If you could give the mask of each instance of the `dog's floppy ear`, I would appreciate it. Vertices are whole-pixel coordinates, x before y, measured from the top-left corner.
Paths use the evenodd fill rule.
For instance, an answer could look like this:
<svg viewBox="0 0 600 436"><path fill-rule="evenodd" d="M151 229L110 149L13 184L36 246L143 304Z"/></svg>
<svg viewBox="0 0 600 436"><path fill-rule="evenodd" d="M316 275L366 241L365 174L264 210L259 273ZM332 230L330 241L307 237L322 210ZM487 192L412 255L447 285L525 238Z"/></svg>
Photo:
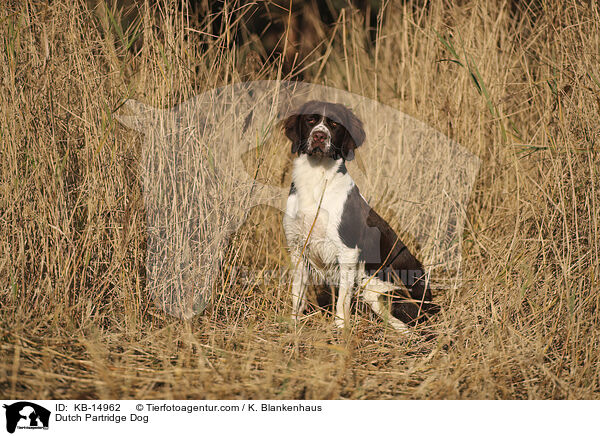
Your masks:
<svg viewBox="0 0 600 436"><path fill-rule="evenodd" d="M345 160L350 161L354 159L354 150L363 144L366 137L362 121L357 117L348 109L344 107L345 117L345 121L344 126L346 130L346 134L341 147L341 152L342 156Z"/></svg>
<svg viewBox="0 0 600 436"><path fill-rule="evenodd" d="M290 115L284 122L284 126L285 134L292 142L291 152L294 154L298 152L301 142L299 122L300 115Z"/></svg>

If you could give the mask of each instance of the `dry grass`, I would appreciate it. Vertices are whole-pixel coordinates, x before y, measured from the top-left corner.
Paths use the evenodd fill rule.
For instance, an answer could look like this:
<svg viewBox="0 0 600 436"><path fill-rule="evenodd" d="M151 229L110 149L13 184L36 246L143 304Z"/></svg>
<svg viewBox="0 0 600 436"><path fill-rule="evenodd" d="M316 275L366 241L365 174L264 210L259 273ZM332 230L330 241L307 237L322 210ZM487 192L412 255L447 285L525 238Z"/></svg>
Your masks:
<svg viewBox="0 0 600 436"><path fill-rule="evenodd" d="M464 283L457 291L436 296L445 310L430 327L439 333L432 342L409 342L360 311L351 335L333 332L329 315L316 309L297 332L290 323L287 288L269 282L221 286L218 300L201 316L185 323L158 310L145 291L146 219L139 175L140 137L117 123L111 112L128 96L165 108L214 87L250 79L282 78L280 63L262 67L247 46L233 47L229 31L214 39L170 3L140 8L141 25L128 33L124 14L110 5L55 1L49 6L27 1L1 5L0 186L0 396L4 398L427 398L598 398L600 390L599 270L600 18L597 8L552 0L535 10L519 10L501 1L447 5L435 2L427 8L388 4L374 46L369 45L359 13L346 10L336 28L335 37L305 62L305 79L375 98L430 124L481 157L483 163L469 206L463 247ZM278 214L258 211L236 239L234 260L250 257L260 266L287 263Z"/></svg>

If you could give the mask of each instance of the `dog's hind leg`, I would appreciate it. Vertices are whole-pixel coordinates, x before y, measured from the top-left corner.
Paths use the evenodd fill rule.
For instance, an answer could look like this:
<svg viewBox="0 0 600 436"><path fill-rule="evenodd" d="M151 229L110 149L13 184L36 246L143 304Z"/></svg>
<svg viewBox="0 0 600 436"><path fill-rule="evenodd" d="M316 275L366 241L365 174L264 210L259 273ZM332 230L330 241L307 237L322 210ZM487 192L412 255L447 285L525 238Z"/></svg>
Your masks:
<svg viewBox="0 0 600 436"><path fill-rule="evenodd" d="M365 278L361 284L363 291L362 295L364 300L368 303L375 314L386 321L395 329L401 332L409 333L410 331L406 324L393 316L389 311L385 310L379 299L380 296L390 293L394 289L393 285L384 282L375 277L370 278Z"/></svg>

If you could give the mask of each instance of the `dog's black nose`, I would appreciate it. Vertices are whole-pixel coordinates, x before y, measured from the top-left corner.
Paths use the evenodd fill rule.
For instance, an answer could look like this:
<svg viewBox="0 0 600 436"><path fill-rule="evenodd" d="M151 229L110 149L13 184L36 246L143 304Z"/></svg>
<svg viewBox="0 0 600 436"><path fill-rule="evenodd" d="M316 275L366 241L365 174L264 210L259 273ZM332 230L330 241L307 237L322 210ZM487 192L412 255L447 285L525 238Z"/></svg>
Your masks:
<svg viewBox="0 0 600 436"><path fill-rule="evenodd" d="M327 135L323 132L315 132L313 135L313 141L322 143L326 141Z"/></svg>

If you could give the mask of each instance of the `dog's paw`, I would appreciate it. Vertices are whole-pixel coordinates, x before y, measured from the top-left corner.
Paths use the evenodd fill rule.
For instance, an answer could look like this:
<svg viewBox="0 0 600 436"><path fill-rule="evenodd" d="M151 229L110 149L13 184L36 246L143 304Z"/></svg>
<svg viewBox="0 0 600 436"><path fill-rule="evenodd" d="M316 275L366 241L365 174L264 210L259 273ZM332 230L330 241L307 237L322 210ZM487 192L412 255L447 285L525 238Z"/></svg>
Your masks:
<svg viewBox="0 0 600 436"><path fill-rule="evenodd" d="M336 317L334 321L334 325L339 329L344 329L346 325L345 319L344 318Z"/></svg>
<svg viewBox="0 0 600 436"><path fill-rule="evenodd" d="M395 330L401 333L408 334L406 335L413 333L410 329L406 324L399 320L393 317L390 317L387 321L390 326Z"/></svg>

